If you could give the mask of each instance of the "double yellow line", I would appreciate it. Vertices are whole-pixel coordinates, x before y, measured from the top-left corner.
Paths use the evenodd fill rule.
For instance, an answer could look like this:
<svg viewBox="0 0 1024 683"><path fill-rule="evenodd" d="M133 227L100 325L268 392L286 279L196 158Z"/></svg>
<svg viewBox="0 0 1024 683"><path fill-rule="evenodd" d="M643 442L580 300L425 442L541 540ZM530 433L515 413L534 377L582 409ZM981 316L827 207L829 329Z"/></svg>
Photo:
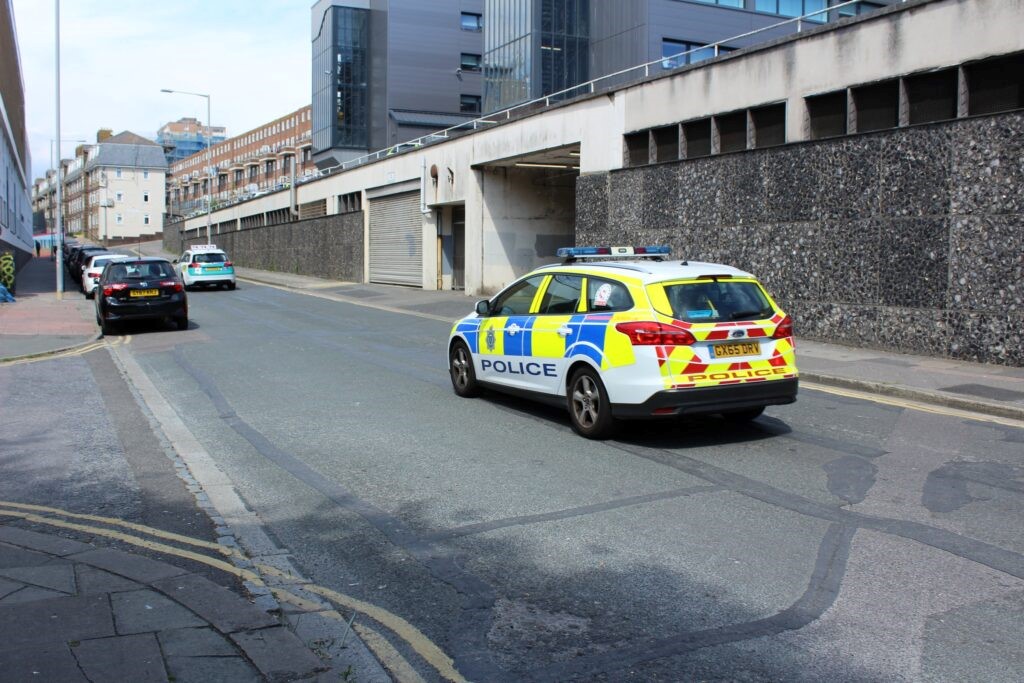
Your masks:
<svg viewBox="0 0 1024 683"><path fill-rule="evenodd" d="M41 362L61 358L80 356L98 349L128 345L132 339L131 335L126 335L115 339L108 339L104 338L75 347L59 351L36 354L4 360L0 360L0 367L4 367L18 365Z"/></svg>
<svg viewBox="0 0 1024 683"><path fill-rule="evenodd" d="M311 583L269 565L253 563L259 573L233 565L229 559L249 559L238 549L115 518L71 512L51 507L0 500L0 516L19 518L31 522L108 538L149 550L198 562L260 586L266 586L262 576L270 576L322 597L332 604L346 609L352 613L364 615L389 630L402 640L443 678L454 683L465 683L466 679L455 668L453 660L416 627L401 617L377 606L322 586ZM422 679L396 649L379 632L364 624L353 624L353 628L382 663L402 683L419 683ZM324 610L321 605L277 586L268 587L277 600L341 621L342 615L336 610ZM164 541L212 552L219 556L213 556L194 550L170 545Z"/></svg>

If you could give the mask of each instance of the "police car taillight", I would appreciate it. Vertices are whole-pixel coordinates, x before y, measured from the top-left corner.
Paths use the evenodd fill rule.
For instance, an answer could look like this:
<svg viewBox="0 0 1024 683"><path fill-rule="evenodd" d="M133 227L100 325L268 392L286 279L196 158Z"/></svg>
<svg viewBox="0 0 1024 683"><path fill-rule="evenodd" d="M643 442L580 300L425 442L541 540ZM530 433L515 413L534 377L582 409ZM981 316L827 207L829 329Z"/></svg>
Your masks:
<svg viewBox="0 0 1024 683"><path fill-rule="evenodd" d="M660 346L683 346L695 343L695 337L687 330L672 325L651 321L643 321L641 322L625 322L616 324L616 330L628 336L632 345L637 346L655 345Z"/></svg>
<svg viewBox="0 0 1024 683"><path fill-rule="evenodd" d="M779 324L772 335L772 339L781 339L793 336L793 322L790 316L787 315Z"/></svg>

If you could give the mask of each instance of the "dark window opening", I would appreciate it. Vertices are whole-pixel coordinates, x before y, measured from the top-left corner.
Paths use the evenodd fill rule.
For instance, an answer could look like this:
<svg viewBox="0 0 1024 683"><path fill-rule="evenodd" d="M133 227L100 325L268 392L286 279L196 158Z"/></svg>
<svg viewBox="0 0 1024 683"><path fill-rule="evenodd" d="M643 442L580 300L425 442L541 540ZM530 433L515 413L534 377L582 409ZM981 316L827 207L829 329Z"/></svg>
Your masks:
<svg viewBox="0 0 1024 683"><path fill-rule="evenodd" d="M461 15L461 29L467 31L481 31L483 26L482 15L474 13L462 12Z"/></svg>
<svg viewBox="0 0 1024 683"><path fill-rule="evenodd" d="M481 69L481 55L469 53L461 53L460 62L460 68L464 71L479 72Z"/></svg>
<svg viewBox="0 0 1024 683"><path fill-rule="evenodd" d="M907 77L904 81L909 108L909 123L914 124L955 119L957 114L958 75L956 68L938 72Z"/></svg>
<svg viewBox="0 0 1024 683"><path fill-rule="evenodd" d="M785 104L780 103L751 110L751 114L754 131L754 148L762 148L784 144L786 139L785 131L786 119L786 113Z"/></svg>
<svg viewBox="0 0 1024 683"><path fill-rule="evenodd" d="M968 115L979 115L1024 108L1024 53L1010 56L997 58L965 66L968 91Z"/></svg>
<svg viewBox="0 0 1024 683"><path fill-rule="evenodd" d="M627 162L627 166L637 166L649 164L648 131L644 131L636 133L624 135L625 139Z"/></svg>
<svg viewBox="0 0 1024 683"><path fill-rule="evenodd" d="M353 192L338 196L338 209L339 213L347 213L362 211L361 200L361 192Z"/></svg>
<svg viewBox="0 0 1024 683"><path fill-rule="evenodd" d="M818 139L844 135L847 133L847 94L845 90L838 92L806 98L811 138Z"/></svg>
<svg viewBox="0 0 1024 683"><path fill-rule="evenodd" d="M476 114L481 112L481 96L475 95L460 95L460 111L463 113L469 113Z"/></svg>
<svg viewBox="0 0 1024 683"><path fill-rule="evenodd" d="M679 129L678 125L674 125L655 129L653 131L656 158L656 162L674 161L679 159Z"/></svg>
<svg viewBox="0 0 1024 683"><path fill-rule="evenodd" d="M685 152L686 158L693 158L707 156L711 154L711 119L704 119L683 124L683 132L685 144Z"/></svg>
<svg viewBox="0 0 1024 683"><path fill-rule="evenodd" d="M724 153L745 150L747 146L747 140L746 111L714 117L719 137L719 152Z"/></svg>
<svg viewBox="0 0 1024 683"><path fill-rule="evenodd" d="M852 89L857 125L857 132L867 132L888 129L897 127L899 119L899 89L897 80L884 83L860 87Z"/></svg>

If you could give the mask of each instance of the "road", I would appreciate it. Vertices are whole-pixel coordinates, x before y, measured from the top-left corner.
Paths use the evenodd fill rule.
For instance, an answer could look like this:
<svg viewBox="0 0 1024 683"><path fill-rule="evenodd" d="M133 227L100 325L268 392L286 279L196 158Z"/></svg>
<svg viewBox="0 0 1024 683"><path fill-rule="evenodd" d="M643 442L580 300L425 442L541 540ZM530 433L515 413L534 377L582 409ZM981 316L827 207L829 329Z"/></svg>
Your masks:
<svg viewBox="0 0 1024 683"><path fill-rule="evenodd" d="M422 653L424 641L451 657L457 674L474 681L657 680L801 681L956 680L1018 681L1024 678L1024 494L1024 430L803 389L795 405L771 408L751 426L736 427L714 418L634 425L613 441L591 442L574 435L563 412L496 395L466 401L453 395L444 365L449 324L440 320L319 298L242 282L237 291L190 293L192 327L184 333L140 327L113 354L145 374L226 476L267 533L314 583L404 619L419 635L377 629L425 680L443 680L446 672ZM96 378L102 350L65 364L90 363Z"/></svg>

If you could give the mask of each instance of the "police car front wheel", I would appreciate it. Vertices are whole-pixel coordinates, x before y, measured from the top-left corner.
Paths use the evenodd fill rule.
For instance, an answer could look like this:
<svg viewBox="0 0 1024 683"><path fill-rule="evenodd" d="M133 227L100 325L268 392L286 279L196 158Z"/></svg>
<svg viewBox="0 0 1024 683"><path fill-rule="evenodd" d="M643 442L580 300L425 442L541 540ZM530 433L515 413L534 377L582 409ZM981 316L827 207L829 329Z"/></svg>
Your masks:
<svg viewBox="0 0 1024 683"><path fill-rule="evenodd" d="M594 371L588 368L582 368L575 372L570 380L567 398L571 421L574 431L587 438L600 439L610 436L615 425L606 391L600 379Z"/></svg>
<svg viewBox="0 0 1024 683"><path fill-rule="evenodd" d="M479 386L476 380L472 357L466 344L460 340L452 345L449 356L449 362L450 372L453 388L456 394L463 397L472 397L479 394Z"/></svg>

